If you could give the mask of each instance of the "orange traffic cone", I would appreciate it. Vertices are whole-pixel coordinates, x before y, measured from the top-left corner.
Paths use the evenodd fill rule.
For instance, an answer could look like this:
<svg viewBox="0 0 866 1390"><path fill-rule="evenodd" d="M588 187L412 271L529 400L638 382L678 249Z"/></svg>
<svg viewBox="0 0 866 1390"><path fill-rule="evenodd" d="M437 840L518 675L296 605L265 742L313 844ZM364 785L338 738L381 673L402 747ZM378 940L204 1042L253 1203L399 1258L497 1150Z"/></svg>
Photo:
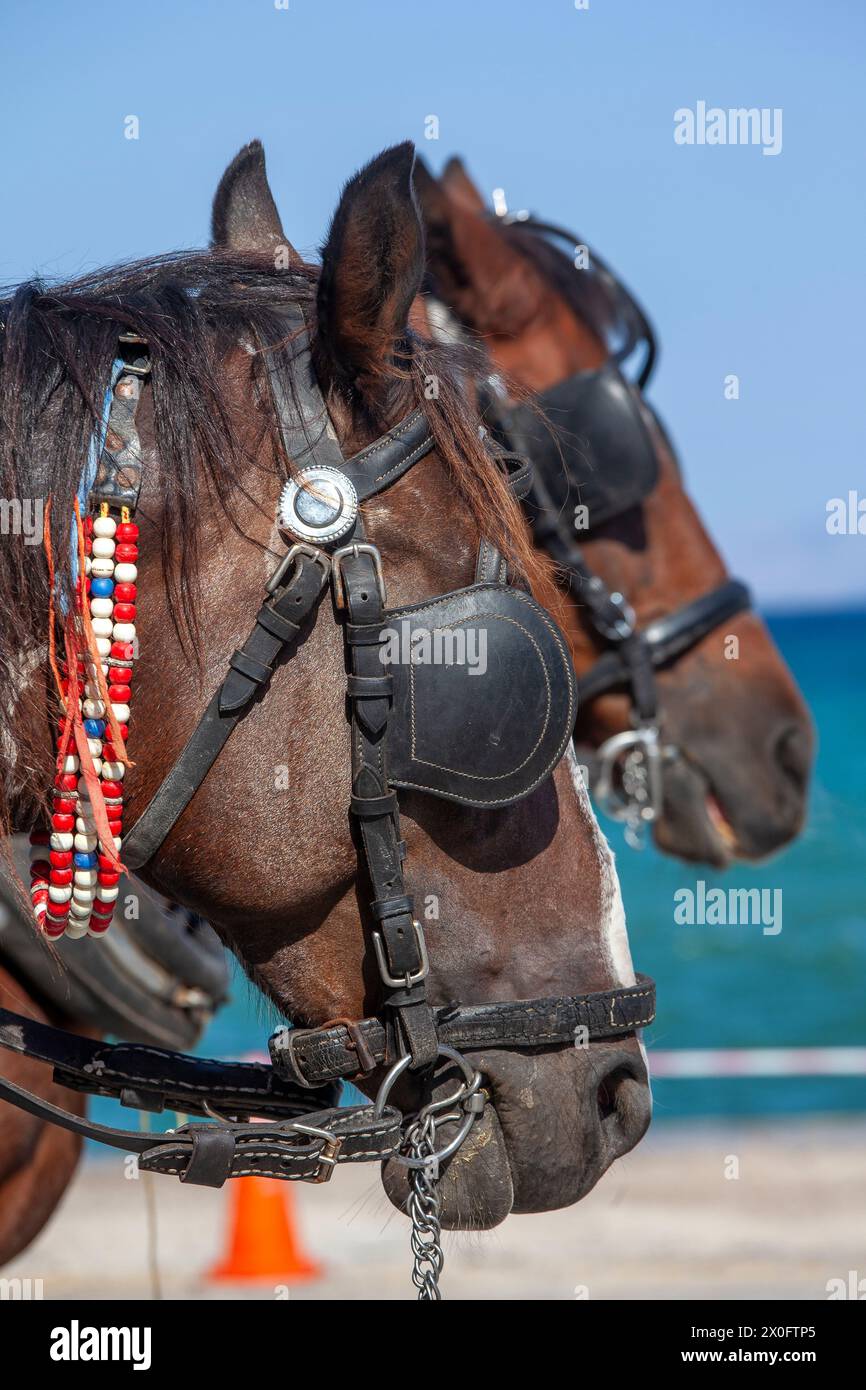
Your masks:
<svg viewBox="0 0 866 1390"><path fill-rule="evenodd" d="M276 1282L295 1283L322 1277L321 1267L306 1255L301 1246L296 1223L295 1198L290 1185L268 1177L248 1176L233 1180L230 1190L231 1211L229 1245L225 1258L207 1272L210 1281L235 1282L250 1280L272 1280Z"/></svg>

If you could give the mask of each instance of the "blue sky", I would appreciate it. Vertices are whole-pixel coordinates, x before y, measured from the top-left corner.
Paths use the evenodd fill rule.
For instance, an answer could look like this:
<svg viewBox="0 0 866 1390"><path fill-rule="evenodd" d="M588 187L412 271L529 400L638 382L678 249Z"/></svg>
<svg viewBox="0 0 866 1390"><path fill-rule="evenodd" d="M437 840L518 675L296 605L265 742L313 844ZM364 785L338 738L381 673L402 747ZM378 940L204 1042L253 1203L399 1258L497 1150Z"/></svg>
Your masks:
<svg viewBox="0 0 866 1390"><path fill-rule="evenodd" d="M769 607L866 601L866 535L828 536L825 526L826 501L855 489L866 498L863 325L866 320L863 271L866 8L849 0L658 0L593 0L580 12L572 0L433 0L289 0L285 10L268 0L154 0L136 9L88 0L42 6L5 0L0 28L5 63L0 105L6 137L0 279L15 282L35 272L61 275L143 254L204 244L212 194L224 165L244 141L261 137L287 233L300 249L318 246L343 180L384 145L413 137L434 168L459 151L484 190L503 185L510 202L572 225L618 269L655 318L663 349L653 395L679 446L694 495L732 567L751 579ZM769 158L757 146L678 146L673 139L675 109L707 106L782 108L782 151ZM725 401L722 382L729 372L740 377L740 400ZM140 120L139 140L124 139L124 117ZM439 140L424 139L427 116L438 116Z"/></svg>

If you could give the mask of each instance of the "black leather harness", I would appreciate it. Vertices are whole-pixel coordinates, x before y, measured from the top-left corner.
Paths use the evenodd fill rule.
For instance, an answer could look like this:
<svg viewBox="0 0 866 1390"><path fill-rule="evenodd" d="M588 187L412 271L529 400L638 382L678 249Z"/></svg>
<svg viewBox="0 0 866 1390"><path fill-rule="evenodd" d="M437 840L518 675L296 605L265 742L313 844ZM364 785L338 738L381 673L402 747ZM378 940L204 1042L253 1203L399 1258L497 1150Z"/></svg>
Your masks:
<svg viewBox="0 0 866 1390"><path fill-rule="evenodd" d="M485 418L500 443L532 460L533 475L526 505L536 540L557 563L592 632L606 650L577 682L580 708L607 692L626 691L631 698L631 730L610 739L598 749L577 745L578 760L586 766L594 796L605 812L626 822L628 839L639 845L642 830L662 812L662 757L676 757L676 749L662 748L660 703L655 673L683 656L723 623L751 607L751 594L743 582L730 578L705 595L640 630L626 596L611 591L588 565L578 539L642 503L657 485L657 454L643 413L648 412L673 458L677 458L664 426L643 396L659 357L652 324L634 297L593 249L586 266L572 275L576 309L609 347L611 358L598 370L582 372L537 395L534 408L505 399L494 377L482 389ZM568 246L571 256L582 242L567 230L519 212L503 219L528 235L557 255L556 241ZM636 354L641 360L634 383L628 379L624 367Z"/></svg>
<svg viewBox="0 0 866 1390"><path fill-rule="evenodd" d="M0 1077L0 1097L73 1132L138 1153L141 1168L178 1174L183 1181L215 1185L246 1172L323 1181L337 1162L381 1159L399 1151L402 1117L386 1103L387 1087L375 1106L336 1107L336 1082L387 1065L425 1071L458 1048L552 1048L632 1033L654 1017L654 984L642 976L637 984L573 997L437 1008L427 998L428 963L424 935L405 884L396 787L413 787L469 805L505 806L527 795L555 768L571 737L576 709L574 677L564 637L548 614L524 591L508 584L503 557L482 541L474 585L409 609L387 610L380 554L367 538L360 513L334 553L302 541L291 546L272 578L248 639L230 658L224 679L157 794L124 839L122 859L133 870L152 859L210 771L229 736L315 613L329 578L343 623L351 729L351 814L357 833L359 872L367 884L372 943L382 987L381 1015L310 1029L279 1029L270 1042L272 1066L209 1061L147 1047L98 1045L0 1010L0 1045L51 1064L60 1083L154 1111L168 1107L217 1119L217 1124L187 1124L166 1135L110 1129L57 1108ZM435 447L420 409L352 459L343 459L314 376L304 322L299 308L287 325L294 342L289 372L279 357L269 356L271 389L287 455L297 466L331 470L345 496L361 501L382 492ZM465 663L384 664L382 642L405 622L411 634L432 625L451 640L470 623L483 635L491 683L480 700ZM525 495L530 472L522 460L491 446L517 497ZM114 496L121 484L106 464L90 500L101 501L101 487ZM301 511L322 511L322 498L312 487ZM471 1115L478 1112L477 1080L465 1094ZM319 1109L307 1114L310 1088L318 1088ZM138 374L147 345L136 342ZM430 727L438 708L441 728Z"/></svg>

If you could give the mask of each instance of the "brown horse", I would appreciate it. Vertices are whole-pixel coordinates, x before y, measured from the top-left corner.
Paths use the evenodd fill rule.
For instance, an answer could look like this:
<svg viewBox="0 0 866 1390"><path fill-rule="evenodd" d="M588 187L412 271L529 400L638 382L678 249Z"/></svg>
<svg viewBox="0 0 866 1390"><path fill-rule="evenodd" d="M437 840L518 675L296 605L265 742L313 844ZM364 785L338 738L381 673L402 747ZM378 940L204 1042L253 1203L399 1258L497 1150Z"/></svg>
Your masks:
<svg viewBox="0 0 866 1390"><path fill-rule="evenodd" d="M663 809L653 828L659 848L683 858L722 866L736 859L758 859L787 844L802 829L814 743L809 715L791 675L760 618L745 611L715 630L657 676L664 741L676 751L664 761ZM454 159L438 181L420 167L415 176L427 228L428 258L433 291L463 326L484 341L493 369L521 396L531 398L578 373L599 368L608 358L607 346L576 310L569 287L578 274L566 257L538 256L538 238L492 218L460 161ZM642 505L611 519L580 542L589 569L632 604L639 629L704 595L725 579L725 568L690 499L669 444L654 415L640 403L658 460L658 482ZM576 740L596 747L630 727L630 701L624 693L609 693L596 698L579 711ZM577 602L568 597L558 614L568 634L578 677L595 664L601 648Z"/></svg>
<svg viewBox="0 0 866 1390"><path fill-rule="evenodd" d="M247 628L284 549L273 520L287 466L260 380L254 342L278 343L285 330L280 310L301 299L312 324L315 370L345 455L357 451L420 405L436 447L412 472L364 506L365 523L388 568L390 601L414 602L471 582L482 530L524 576L537 568L519 510L484 447L448 354L409 329L425 267L423 233L411 185L413 152L407 144L382 154L346 187L324 247L320 274L303 265L285 238L265 181L261 147L244 149L226 172L214 203L214 252L143 263L57 287L26 286L2 310L0 490L6 496L40 496L51 480L54 536L63 536L119 331L132 331L150 344L154 373L138 414L143 452L135 715L127 787L128 822L133 825L173 765ZM242 961L252 980L293 1020L312 1025L377 1007L378 983L365 968L356 853L346 815L349 762L342 647L333 624L319 618L276 674L266 698L252 707L143 876L155 889L207 916ZM418 899L435 904L428 930L431 1000L497 1001L604 988L634 981L613 860L572 767L565 761L528 798L502 811L483 811L401 795L408 872ZM641 1043L633 1036L580 1048L487 1049L472 1054L494 1101L441 1181L444 1222L464 1227L493 1225L511 1210L536 1211L576 1202L647 1129L649 1097ZM28 827L50 780L52 711L43 663L49 588L44 561L22 545L1 552L0 709L11 710L3 783L12 824ZM404 1171L388 1163L384 1182L394 1201L405 1199ZM68 562L59 554L61 584L68 581ZM425 388L432 375L440 385L435 400Z"/></svg>

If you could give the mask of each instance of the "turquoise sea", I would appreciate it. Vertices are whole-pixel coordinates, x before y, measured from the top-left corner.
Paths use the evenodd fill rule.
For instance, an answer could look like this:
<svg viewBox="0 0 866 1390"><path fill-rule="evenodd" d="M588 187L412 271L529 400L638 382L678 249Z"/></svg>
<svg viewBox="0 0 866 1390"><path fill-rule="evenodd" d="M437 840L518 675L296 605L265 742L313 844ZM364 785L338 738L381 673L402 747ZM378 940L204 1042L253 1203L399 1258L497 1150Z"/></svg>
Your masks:
<svg viewBox="0 0 866 1390"><path fill-rule="evenodd" d="M658 1018L647 1034L648 1048L866 1046L866 671L866 611L862 612L771 616L770 625L805 694L818 729L819 751L807 830L794 846L762 867L736 867L724 874L681 864L650 849L637 853L624 846L618 826L605 826L617 851L634 960L658 982ZM757 1117L781 1113L866 1110L866 1077L698 1080L657 1080L654 1084L656 1121L687 1116L726 1114ZM777 936L764 935L756 926L685 926L674 923L674 892L703 878L709 886L782 889L783 929ZM213 1023L199 1050L209 1055L240 1055L261 1049L276 1017L237 971L231 1003ZM106 1101L104 1115L121 1113Z"/></svg>

